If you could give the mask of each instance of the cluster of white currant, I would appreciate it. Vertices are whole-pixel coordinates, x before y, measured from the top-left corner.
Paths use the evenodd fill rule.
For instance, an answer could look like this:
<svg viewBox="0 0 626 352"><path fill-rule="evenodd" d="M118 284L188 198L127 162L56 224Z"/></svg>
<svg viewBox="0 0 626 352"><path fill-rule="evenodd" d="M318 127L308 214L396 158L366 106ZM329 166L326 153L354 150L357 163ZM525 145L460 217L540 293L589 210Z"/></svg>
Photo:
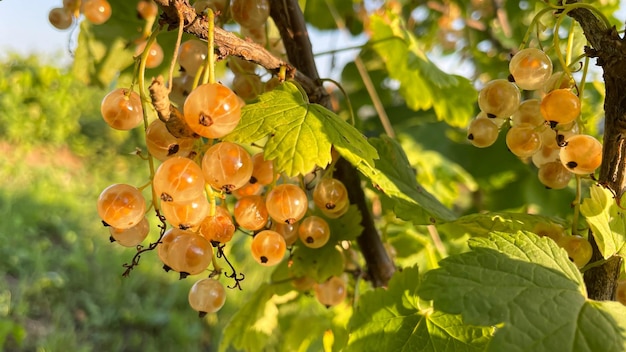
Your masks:
<svg viewBox="0 0 626 352"><path fill-rule="evenodd" d="M478 101L481 112L470 124L468 130L468 138L473 145L481 148L490 146L496 141L500 129L508 122L510 126L506 133L506 143L510 151L520 158L525 159L531 158L534 165L539 168L538 178L547 188L558 189L566 188L573 175L590 175L600 166L602 157L602 144L592 136L579 133L580 128L578 121L581 111L581 102L576 92L576 86L571 76L563 72L554 72L550 58L541 50L534 48L525 48L514 55L509 65L510 79L496 79L489 82L480 90ZM538 98L521 101L521 90L534 91Z"/></svg>
<svg viewBox="0 0 626 352"><path fill-rule="evenodd" d="M510 79L494 79L487 83L479 93L478 101L481 112L470 124L468 130L468 138L473 145L481 148L490 146L495 142L502 126L510 126L506 133L506 144L510 151L523 160L531 159L533 164L539 169L538 178L547 188L558 189L566 188L573 175L590 176L600 166L602 158L602 144L592 136L579 133L581 127L578 123L581 112L581 105L574 79L565 72L554 72L551 60L543 51L535 48L526 48L515 54L509 63ZM569 236L561 226L554 224L540 224L533 231L539 235L550 237L560 246L566 250L571 260L580 268L588 263L592 255L592 247L586 238L575 235ZM521 90L534 91L537 98L521 101Z"/></svg>
<svg viewBox="0 0 626 352"><path fill-rule="evenodd" d="M276 265L284 260L289 246L322 247L332 240L328 220L343 216L350 209L346 187L329 172L312 182L313 190L304 186L304 181L281 176L275 171L271 160L265 160L263 150L253 155L244 146L221 140L238 125L244 103L241 91L237 92L220 83L198 83L207 63L208 45L198 40L188 40L181 44L177 58L183 75L174 78L166 109L177 117L180 125L173 126L173 117L166 119L161 116L149 122L143 111L140 95L129 89L115 89L102 100L101 111L104 119L113 129L128 130L147 124L145 132L146 146L151 158L160 162L149 183L139 188L126 184L114 184L102 191L97 203L99 215L109 228L111 239L124 246L135 247L144 242L150 230L146 214L150 209L146 204L143 189L150 190L152 207L158 209L163 225L159 242L150 244L149 249L156 249L165 269L180 272L180 278L207 273L209 277L198 280L189 292L189 302L193 308L203 314L215 312L224 305L225 293L219 275L222 271L214 259L223 255L223 247L232 240L237 228L253 235L248 252L260 264L266 266ZM304 277L293 277L293 286L300 290L314 290L319 301L327 307L344 301L347 293L346 280L342 277L333 277L323 283ZM235 75L252 75L256 65L240 60L230 62ZM235 280L235 287L243 279L230 265L234 273L225 275ZM239 1L232 1L232 15L247 12L243 8L235 9ZM151 97L155 108L158 94L151 86ZM255 8L267 9L267 2L259 1ZM150 54L145 57L147 67L155 58ZM209 6L211 2L202 0L193 5ZM318 211L313 215L312 202ZM249 7L255 4L243 2ZM170 107L170 101L177 106Z"/></svg>

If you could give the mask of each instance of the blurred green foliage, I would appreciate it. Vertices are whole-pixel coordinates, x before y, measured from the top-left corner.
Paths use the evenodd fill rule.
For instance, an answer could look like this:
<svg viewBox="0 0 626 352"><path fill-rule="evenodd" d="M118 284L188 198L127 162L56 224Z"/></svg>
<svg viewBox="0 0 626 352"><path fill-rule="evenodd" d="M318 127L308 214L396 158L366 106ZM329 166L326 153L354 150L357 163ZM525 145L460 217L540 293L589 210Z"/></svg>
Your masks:
<svg viewBox="0 0 626 352"><path fill-rule="evenodd" d="M194 351L205 350L219 341L207 324L216 325L215 316L202 320L187 306L187 291L192 282L187 280L176 282L177 276L164 274L154 253L145 253L140 264L128 278L122 278L122 264L130 261L135 250L108 243L108 232L97 219L95 201L100 191L114 180L138 184L146 181L148 167L142 160L129 154L138 145L140 134L113 132L102 120L99 113L99 101L106 91L86 86L62 69L43 65L34 57L23 58L11 56L1 65L6 68L0 76L0 146L3 156L0 160L0 176L4 181L0 187L0 310L0 349L8 350L93 351L181 350Z"/></svg>
<svg viewBox="0 0 626 352"><path fill-rule="evenodd" d="M74 65L70 71L41 64L35 57L8 56L0 73L0 162L0 242L0 346L7 350L132 351L142 350L193 351L240 348L248 350L339 350L348 343L347 323L353 311L348 303L326 310L309 293L295 295L285 263L274 272L260 268L248 255L249 236L238 234L226 251L238 271L246 274L243 293L229 289L225 307L218 313L199 320L187 304L187 292L194 279L178 281L175 273L164 274L155 253L146 253L129 278L121 278L122 264L130 261L135 251L108 243L108 232L99 222L94 203L101 190L112 183L147 184L148 165L133 153L144 144L141 128L126 132L112 130L100 119L99 102L110 87L131 82L134 46L141 35L143 22L135 17L135 1L111 0L114 15L107 25L95 26L81 22ZM356 11L361 1L300 0L309 24L325 30L336 30L338 21L327 14L333 8L352 34L361 34L365 27L378 42L365 44L360 54L378 96L373 97L353 62L341 71L341 81L356 116L356 127L370 138L384 133L374 102L381 102L398 137L386 159L385 175L400 170L408 190L418 183L453 215L479 223L470 216L484 211L532 213L561 218L557 222L567 224L572 215L573 187L562 190L546 190L537 179L537 169L509 153L504 142L505 126L496 145L480 150L467 143L464 125L477 112L475 88L493 78L507 77L508 59L522 41L539 0L514 2L406 0L386 3L387 16L407 19L389 27L383 10L373 18ZM366 189L384 242L398 267L420 266L415 276L437 267L441 258L467 251L467 233L458 231L458 222L450 227L419 226L399 219L394 211L399 202L383 197L372 188ZM589 81L585 86L584 116L587 132L596 135L601 132L603 84ZM157 39L165 51L165 63L145 73L147 78L165 72L172 54L175 31L162 31ZM449 55L470 64L463 77L448 75L445 59ZM370 284L351 278L350 297L371 289ZM531 35L531 46L543 45L555 51L548 37ZM608 16L616 9L617 0L607 0L597 6ZM564 26L577 32L576 51L585 44L578 27L565 20ZM349 120L346 98L333 96L341 107L339 117ZM391 32L399 31L408 42L387 40ZM422 209L417 206L404 208L405 219ZM358 257L345 260L362 268L363 259ZM325 263L311 254L306 257L320 267ZM329 246L336 262L341 262L340 252ZM549 27L553 19L546 15L541 24ZM408 65L404 62L407 52L415 57ZM561 46L565 46L567 29L561 35ZM479 216L481 220L493 225L488 215ZM152 241L159 234L153 221Z"/></svg>

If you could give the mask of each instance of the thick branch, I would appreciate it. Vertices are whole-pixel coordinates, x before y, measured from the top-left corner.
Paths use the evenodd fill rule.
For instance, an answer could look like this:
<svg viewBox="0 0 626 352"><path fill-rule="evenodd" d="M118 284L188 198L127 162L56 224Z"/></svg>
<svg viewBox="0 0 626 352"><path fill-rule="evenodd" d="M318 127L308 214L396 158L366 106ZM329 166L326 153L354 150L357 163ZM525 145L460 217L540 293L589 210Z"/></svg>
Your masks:
<svg viewBox="0 0 626 352"><path fill-rule="evenodd" d="M375 286L385 286L395 270L393 263L389 258L386 252L376 229L362 189L358 171L349 163L342 159L336 165L336 171L334 175L346 185L351 203L356 204L362 214L362 225L364 230L357 240L366 261L369 276ZM305 21L297 0L275 0L270 2L271 10L270 14L280 31L289 59L292 64L317 83L320 95L316 97L309 97L311 101L330 108L329 98L323 89L315 63Z"/></svg>
<svg viewBox="0 0 626 352"><path fill-rule="evenodd" d="M605 83L606 96L604 105L605 113L605 123L603 141L603 158L599 178L599 183L613 191L617 203L621 203L622 197L626 191L626 171L625 167L626 145L626 51L623 38L620 38L615 28L609 28L589 10L582 8L578 8L567 13L581 25L586 37L592 48L587 48L587 54L591 57L597 57L597 64L603 68L603 75ZM601 266L588 270L584 276L589 298L599 300L610 300L614 299L616 284L619 273L621 261L619 257L614 257ZM602 256L598 249L595 239L590 235L590 241L594 250L592 261L601 260Z"/></svg>
<svg viewBox="0 0 626 352"><path fill-rule="evenodd" d="M230 32L226 31L218 27L214 28L216 53L219 59L224 59L230 56L236 56L248 61L258 64L275 74L278 73L281 67L286 67L286 74L288 78L294 78L304 88L308 95L315 96L318 92L318 84L302 73L297 72L295 68L272 54L261 46L253 42L241 38ZM184 20L184 31L206 41L208 30L208 22L206 16L198 16L193 7L189 4L188 0L154 0L163 12L159 22L162 25L167 25L169 29L177 29L179 25L179 18L178 13L180 12Z"/></svg>

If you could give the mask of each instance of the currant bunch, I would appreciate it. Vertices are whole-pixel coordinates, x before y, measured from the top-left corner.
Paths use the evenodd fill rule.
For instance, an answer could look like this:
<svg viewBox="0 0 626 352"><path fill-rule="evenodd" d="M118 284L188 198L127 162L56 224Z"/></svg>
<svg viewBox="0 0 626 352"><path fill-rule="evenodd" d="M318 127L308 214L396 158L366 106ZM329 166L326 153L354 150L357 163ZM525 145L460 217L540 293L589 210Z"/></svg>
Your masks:
<svg viewBox="0 0 626 352"><path fill-rule="evenodd" d="M553 72L552 60L542 51L535 48L526 48L515 54L509 64L510 80L496 79L487 83L479 93L478 102L481 111L468 127L468 138L473 145L483 148L494 144L503 126L510 126L506 131L506 145L513 154L524 160L530 159L538 169L538 178L542 184L551 189L561 189L567 187L573 175L591 175L601 165L602 145L592 136L580 134L578 121L581 113L581 105L573 79L563 72ZM520 90L534 91L538 98L520 101Z"/></svg>
<svg viewBox="0 0 626 352"><path fill-rule="evenodd" d="M173 60L180 68L179 74L171 79L169 88L161 81L162 93L150 87L150 97L142 96L131 89L123 88L115 89L102 100L101 109L104 120L114 129L131 130L143 124L145 128L145 150L136 153L149 162L152 177L144 186L114 185L103 191L98 202L99 215L109 228L110 240L123 246L136 248L137 252L126 272L134 266L143 252L155 249L165 271L177 272L181 278L209 274L195 282L189 293L189 305L201 315L218 311L224 305L225 291L220 279L221 273L235 281L233 288L244 278L225 257L224 248L240 242L232 240L238 236L249 236L247 247L230 249L245 252L262 266L274 266L289 259L295 247L319 248L330 246L339 251L339 242L334 240L329 221L344 215L350 206L345 185L332 176L332 169L326 170L324 176L305 181L304 177L287 177L275 169L273 161L265 158L262 146L243 145L223 140L239 123L245 102L279 83L277 78L264 83L256 73L257 65L234 57L229 58L229 65L235 76L231 88L206 77L212 75L207 44L198 40L189 40L182 43ZM261 45L280 50L280 44L266 39L265 25L269 11L268 1L233 1L230 7L224 8L222 2L201 0L193 3L199 13L211 7L220 17L226 9L241 26L241 32ZM325 278L323 283L307 278L293 279L311 282L307 289L315 289L319 302L328 306L337 304L346 299L346 278ZM139 40L135 54L149 68L159 65L163 59L163 51L152 37L152 47L146 48L146 41ZM159 11L152 2L143 0L137 4L137 14L148 21L154 20ZM150 209L156 210L159 232L158 239L147 244L151 223L146 215ZM158 119L142 108L149 97L157 111ZM155 101L163 98L169 114L162 114ZM226 271L216 263L223 257L229 266Z"/></svg>

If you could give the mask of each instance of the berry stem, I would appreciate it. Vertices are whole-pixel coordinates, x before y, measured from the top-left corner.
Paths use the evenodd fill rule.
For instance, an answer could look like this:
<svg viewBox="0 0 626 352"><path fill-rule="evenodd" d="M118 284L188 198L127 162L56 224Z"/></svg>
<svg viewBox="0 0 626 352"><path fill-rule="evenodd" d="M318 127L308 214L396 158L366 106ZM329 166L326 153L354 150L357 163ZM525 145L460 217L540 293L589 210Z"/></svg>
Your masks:
<svg viewBox="0 0 626 352"><path fill-rule="evenodd" d="M553 45L555 49L555 53L564 71L567 76L571 76L571 72L569 67L569 63L567 61L564 57L560 49L560 39L559 35L553 35ZM555 28L555 33L557 33L560 28L565 16L559 16L556 21ZM570 47L568 45L566 55L569 57L571 55L570 51ZM569 45L569 36L568 38L568 43ZM570 32L570 36L571 34L574 32Z"/></svg>
<svg viewBox="0 0 626 352"><path fill-rule="evenodd" d="M210 206L208 216L212 216L211 217L215 216L216 210L216 196L214 191L212 187L207 183L206 185L205 183L205 190L208 197Z"/></svg>
<svg viewBox="0 0 626 352"><path fill-rule="evenodd" d="M150 99L146 92L145 81L145 76L146 64L151 45L154 43L159 32L157 28L150 36L146 43L144 50L140 56L140 59L138 81L139 91L142 108L144 124L144 136L149 126L148 115L148 111L150 107L148 103ZM148 153L148 159L150 175L150 180L154 179L155 170L154 159L152 155ZM155 210L158 212L159 208L157 197L153 186L152 188L152 204Z"/></svg>
<svg viewBox="0 0 626 352"><path fill-rule="evenodd" d="M350 122L352 126L355 126L355 118L354 113L351 102L347 93L343 87L340 83L332 79L328 78L321 79L322 82L330 82L334 84L342 93L346 102L347 107L350 115Z"/></svg>
<svg viewBox="0 0 626 352"><path fill-rule="evenodd" d="M566 65L569 67L571 65L572 59L572 52L574 41L574 28L578 22L572 21L570 25L570 29L569 29L567 45L566 54Z"/></svg>
<svg viewBox="0 0 626 352"><path fill-rule="evenodd" d="M206 68L202 80L203 84L210 83L215 83L215 42L214 44L215 36L215 26L214 13L211 8L207 8L208 24L207 43L208 41L208 53L206 63Z"/></svg>
<svg viewBox="0 0 626 352"><path fill-rule="evenodd" d="M518 49L519 50L526 48L529 39L531 34L535 28L538 28L538 21L542 16L548 12L552 11L553 9L552 7L548 7L543 9L536 13L528 27L528 28L522 40Z"/></svg>
<svg viewBox="0 0 626 352"><path fill-rule="evenodd" d="M588 270L594 268L599 267L605 264L608 261L606 259L602 259L589 263L579 270L583 273Z"/></svg>
<svg viewBox="0 0 626 352"><path fill-rule="evenodd" d="M433 225L428 225L427 227L430 237L431 240L438 253L441 258L444 258L448 256L447 251L435 226Z"/></svg>
<svg viewBox="0 0 626 352"><path fill-rule="evenodd" d="M575 199L572 204L574 208L574 213L572 221L571 230L573 236L578 235L578 225L580 214L580 206L582 194L582 180L580 175L575 175L576 183L576 192Z"/></svg>
<svg viewBox="0 0 626 352"><path fill-rule="evenodd" d="M160 229L159 237L157 241L150 243L148 247L143 247L140 245L137 246L137 252L133 257L130 263L123 264L123 267L127 269L122 274L123 277L128 277L133 268L138 265L142 254L145 252L155 250L160 243L163 237L167 228L166 218L160 214L159 210L155 208L156 215L160 222L158 226Z"/></svg>
<svg viewBox="0 0 626 352"><path fill-rule="evenodd" d="M172 91L173 83L173 77L178 55L179 50L182 39L183 30L184 26L184 19L181 11L178 11L179 19L179 24L176 42L175 43L174 50L169 70L168 89L168 93Z"/></svg>
<svg viewBox="0 0 626 352"><path fill-rule="evenodd" d="M357 56L354 61L358 71L369 95L371 99L380 121L386 134L391 138L395 138L395 133L389 119L388 115L387 115L382 102L375 88L375 86L361 58Z"/></svg>
<svg viewBox="0 0 626 352"><path fill-rule="evenodd" d="M582 77L581 78L580 83L578 86L578 95L581 99L581 103L582 101L588 71L589 63L590 60L588 56L585 56L584 60ZM585 126L582 124L581 124L581 125Z"/></svg>
<svg viewBox="0 0 626 352"><path fill-rule="evenodd" d="M222 268L219 264L217 260L217 257L215 252L214 250L212 257L212 263L213 269L209 276L211 278L217 276L219 277L222 273L223 269Z"/></svg>

